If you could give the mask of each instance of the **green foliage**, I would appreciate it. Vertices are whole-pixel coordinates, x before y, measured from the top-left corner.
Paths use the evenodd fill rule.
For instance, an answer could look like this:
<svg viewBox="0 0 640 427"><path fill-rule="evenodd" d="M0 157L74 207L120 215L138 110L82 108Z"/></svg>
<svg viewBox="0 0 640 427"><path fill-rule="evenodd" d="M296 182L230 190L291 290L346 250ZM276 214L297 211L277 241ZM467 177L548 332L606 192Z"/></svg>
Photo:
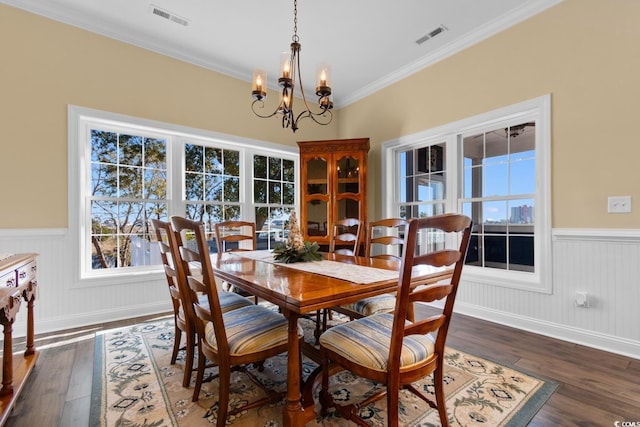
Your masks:
<svg viewBox="0 0 640 427"><path fill-rule="evenodd" d="M321 253L319 251L319 245L315 242L305 242L303 249L299 251L282 243L276 243L274 250L274 260L286 263L290 263L321 260L323 258Z"/></svg>

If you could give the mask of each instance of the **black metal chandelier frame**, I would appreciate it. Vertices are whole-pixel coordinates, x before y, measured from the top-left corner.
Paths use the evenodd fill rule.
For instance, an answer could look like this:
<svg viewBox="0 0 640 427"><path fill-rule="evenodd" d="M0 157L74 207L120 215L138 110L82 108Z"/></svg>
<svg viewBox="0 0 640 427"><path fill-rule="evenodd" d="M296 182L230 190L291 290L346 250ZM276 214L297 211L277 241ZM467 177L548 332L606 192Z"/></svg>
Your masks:
<svg viewBox="0 0 640 427"><path fill-rule="evenodd" d="M295 132L298 128L298 123L301 119L308 118L321 125L328 125L332 120L332 113L333 103L330 98L332 91L326 80L319 80L316 90L320 112L313 112L309 106L303 88L300 70L300 56L301 46L297 32L297 0L294 0L294 24L290 57L288 61L288 67L289 73L285 72L278 78L278 85L282 90L279 104L271 114L264 115L259 113L256 108L263 109L266 96L266 82L255 84L252 93L253 100L251 107L255 115L262 118L270 118L279 114L282 115L282 128L290 128ZM296 115L293 110L295 94L295 75L300 87L301 98L305 109Z"/></svg>

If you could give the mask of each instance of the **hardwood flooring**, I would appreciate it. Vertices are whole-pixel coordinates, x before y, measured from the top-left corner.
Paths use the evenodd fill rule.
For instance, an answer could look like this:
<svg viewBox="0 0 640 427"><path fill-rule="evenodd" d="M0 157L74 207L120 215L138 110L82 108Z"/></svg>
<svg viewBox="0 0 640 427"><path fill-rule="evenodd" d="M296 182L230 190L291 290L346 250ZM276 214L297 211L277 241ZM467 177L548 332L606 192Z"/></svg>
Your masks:
<svg viewBox="0 0 640 427"><path fill-rule="evenodd" d="M530 423L530 427L568 426L593 427L614 426L615 421L640 422L640 359L634 359L550 338L457 314L452 321L447 344L454 348L504 364L557 383L558 388ZM40 357L12 413L6 422L6 427L65 427L88 426L92 376L95 331L123 326L158 316L153 316L36 337L36 346L40 351ZM426 314L427 309L419 308L417 316ZM25 348L16 343L17 350Z"/></svg>

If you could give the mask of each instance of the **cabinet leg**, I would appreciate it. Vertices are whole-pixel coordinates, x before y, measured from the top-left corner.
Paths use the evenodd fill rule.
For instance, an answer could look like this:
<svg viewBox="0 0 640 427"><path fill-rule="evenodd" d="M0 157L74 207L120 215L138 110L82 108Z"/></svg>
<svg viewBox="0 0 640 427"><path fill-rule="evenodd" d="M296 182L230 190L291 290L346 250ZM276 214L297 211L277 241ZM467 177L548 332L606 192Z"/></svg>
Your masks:
<svg viewBox="0 0 640 427"><path fill-rule="evenodd" d="M32 296L27 302L27 326L26 345L26 349L24 355L27 356L33 355L35 353L34 338L34 301L35 297Z"/></svg>
<svg viewBox="0 0 640 427"><path fill-rule="evenodd" d="M12 353L13 349L12 338L12 322L3 323L4 331L3 356L2 365L2 389L0 389L0 396L6 396L13 393L13 364Z"/></svg>

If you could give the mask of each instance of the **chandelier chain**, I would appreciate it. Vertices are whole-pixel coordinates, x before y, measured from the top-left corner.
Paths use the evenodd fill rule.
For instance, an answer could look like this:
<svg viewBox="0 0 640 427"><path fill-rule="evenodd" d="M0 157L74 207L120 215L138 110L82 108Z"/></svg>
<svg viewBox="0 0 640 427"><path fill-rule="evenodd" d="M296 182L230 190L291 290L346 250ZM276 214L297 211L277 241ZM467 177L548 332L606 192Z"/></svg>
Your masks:
<svg viewBox="0 0 640 427"><path fill-rule="evenodd" d="M297 0L294 0L294 29L293 27L294 33L291 39L295 42L299 42L299 38L297 34Z"/></svg>

